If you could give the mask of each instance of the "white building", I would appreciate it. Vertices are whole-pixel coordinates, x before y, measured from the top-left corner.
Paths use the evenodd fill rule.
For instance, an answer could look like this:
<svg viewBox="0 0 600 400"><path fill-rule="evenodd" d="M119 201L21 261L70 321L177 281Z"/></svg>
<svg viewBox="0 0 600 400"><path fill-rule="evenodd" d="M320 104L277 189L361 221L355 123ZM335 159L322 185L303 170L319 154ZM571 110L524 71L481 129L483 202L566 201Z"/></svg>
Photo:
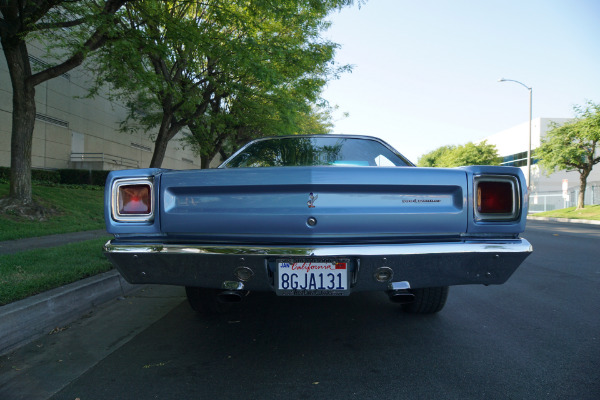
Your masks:
<svg viewBox="0 0 600 400"><path fill-rule="evenodd" d="M558 171L549 175L537 163L537 161L533 155L532 160L530 194L530 212L536 212L572 206L576 205L577 197L579 190L579 173L575 171ZM520 167L527 177L527 154L529 130L529 121L485 138L488 143L496 145L499 155L504 158L503 165ZM540 140L550 128L550 123L554 122L560 124L565 123L569 119L545 118L537 118L532 120L531 133L531 140L532 154L535 155L535 149L540 146ZM587 181L585 204L600 204L600 166L597 165L592 171Z"/></svg>
<svg viewBox="0 0 600 400"><path fill-rule="evenodd" d="M32 147L32 168L45 169L85 169L110 170L132 168L145 168L149 166L154 146L148 133L141 129L134 134L119 132L119 124L127 117L127 110L123 104L112 102L102 95L90 99L86 98L91 81L82 68L77 68L64 75L36 86L36 106L37 110ZM5 57L0 55L0 167L10 167L10 161L12 114L12 89ZM189 149L184 149L180 142L181 133L169 143L162 167L174 169L185 169L200 168L200 158ZM45 65L39 57L44 51L29 44L30 58L33 68Z"/></svg>

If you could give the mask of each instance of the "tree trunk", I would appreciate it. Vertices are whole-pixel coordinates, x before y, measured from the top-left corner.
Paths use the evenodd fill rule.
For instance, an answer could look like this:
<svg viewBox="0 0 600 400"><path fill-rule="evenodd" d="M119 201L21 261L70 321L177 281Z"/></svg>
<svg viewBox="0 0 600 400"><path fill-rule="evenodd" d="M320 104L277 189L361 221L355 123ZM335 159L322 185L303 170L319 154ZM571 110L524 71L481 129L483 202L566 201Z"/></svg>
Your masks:
<svg viewBox="0 0 600 400"><path fill-rule="evenodd" d="M29 205L33 203L32 198L31 169L32 141L36 110L35 97L35 88L30 79L31 73L27 47L25 41L17 38L10 38L1 42L7 62L13 90L12 130L11 143L11 168L9 197L14 202L24 205Z"/></svg>
<svg viewBox="0 0 600 400"><path fill-rule="evenodd" d="M177 120L175 117L175 111L180 107L173 107L168 98L163 103L163 115L161 125L155 141L155 146L150 166L150 168L160 168L165 156L168 144L181 130L185 125L190 125L190 121L196 118L206 110L207 106L207 102L206 101L196 107L195 113L187 118Z"/></svg>
<svg viewBox="0 0 600 400"><path fill-rule="evenodd" d="M201 169L209 169L210 167L211 162L215 159L216 156L220 154L222 148L222 144L220 143L215 145L214 146L207 155L201 158Z"/></svg>
<svg viewBox="0 0 600 400"><path fill-rule="evenodd" d="M584 208L585 190L586 192L587 179L591 171L591 168L590 170L586 170L582 172L580 172L580 185L578 197L576 210L579 210Z"/></svg>
<svg viewBox="0 0 600 400"><path fill-rule="evenodd" d="M149 168L160 168L164 159L169 141L166 134L161 135L160 132L156 139L155 145L152 157Z"/></svg>
<svg viewBox="0 0 600 400"><path fill-rule="evenodd" d="M155 141L155 146L150 165L150 168L161 168L166 152L168 144L183 127L180 123L175 121L174 114L173 112L165 111L163 114L162 122Z"/></svg>
<svg viewBox="0 0 600 400"><path fill-rule="evenodd" d="M201 158L201 169L209 169L210 167L210 162L212 161L209 156L206 156Z"/></svg>

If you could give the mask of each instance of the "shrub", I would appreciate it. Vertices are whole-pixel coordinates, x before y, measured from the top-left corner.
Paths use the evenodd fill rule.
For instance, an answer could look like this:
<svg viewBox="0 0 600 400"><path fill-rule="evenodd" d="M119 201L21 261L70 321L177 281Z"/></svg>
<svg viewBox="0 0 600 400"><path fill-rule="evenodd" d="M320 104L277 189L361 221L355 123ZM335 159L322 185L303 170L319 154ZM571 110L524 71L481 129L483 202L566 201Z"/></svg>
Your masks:
<svg viewBox="0 0 600 400"><path fill-rule="evenodd" d="M60 175L58 171L52 170L44 170L32 169L32 180L37 182L44 183L50 183L55 184L60 182Z"/></svg>
<svg viewBox="0 0 600 400"><path fill-rule="evenodd" d="M60 182L60 176L58 172L54 170L32 169L32 181L40 183L48 183L55 184ZM0 167L0 180L8 182L10 181L10 167Z"/></svg>
<svg viewBox="0 0 600 400"><path fill-rule="evenodd" d="M9 180L10 178L10 168L6 167L0 167L0 179L5 180Z"/></svg>
<svg viewBox="0 0 600 400"><path fill-rule="evenodd" d="M32 169L32 181L37 183L48 184L89 185L100 186L104 186L107 177L110 171L96 170L87 170L65 169L54 170ZM0 182L10 182L10 167L0 167Z"/></svg>
<svg viewBox="0 0 600 400"><path fill-rule="evenodd" d="M64 184L87 185L104 186L107 176L110 171L94 170L86 170L64 169L59 169L60 177L60 183Z"/></svg>

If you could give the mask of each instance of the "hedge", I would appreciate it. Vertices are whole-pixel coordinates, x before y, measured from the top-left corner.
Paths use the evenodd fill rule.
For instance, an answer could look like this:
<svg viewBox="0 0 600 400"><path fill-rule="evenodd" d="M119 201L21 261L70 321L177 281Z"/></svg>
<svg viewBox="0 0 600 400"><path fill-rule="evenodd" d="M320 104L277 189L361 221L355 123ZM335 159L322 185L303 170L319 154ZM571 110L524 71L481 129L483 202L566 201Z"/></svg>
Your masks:
<svg viewBox="0 0 600 400"><path fill-rule="evenodd" d="M32 180L38 182L57 184L93 185L98 186L104 186L107 176L110 171L96 170L82 170L68 169L50 170L32 169ZM10 180L10 167L0 167L0 180Z"/></svg>
<svg viewBox="0 0 600 400"><path fill-rule="evenodd" d="M60 183L65 184L83 184L100 186L104 186L107 177L110 171L96 170L86 170L64 169L59 169L58 171L60 175Z"/></svg>

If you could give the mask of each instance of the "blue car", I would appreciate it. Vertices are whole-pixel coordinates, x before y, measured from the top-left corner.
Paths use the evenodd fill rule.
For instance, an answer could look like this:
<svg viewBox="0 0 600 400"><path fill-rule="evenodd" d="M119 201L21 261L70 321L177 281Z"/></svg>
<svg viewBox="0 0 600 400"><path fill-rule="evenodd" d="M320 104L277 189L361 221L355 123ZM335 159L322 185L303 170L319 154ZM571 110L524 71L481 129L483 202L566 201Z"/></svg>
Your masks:
<svg viewBox="0 0 600 400"><path fill-rule="evenodd" d="M418 168L381 139L366 136L313 135L264 138L250 142L216 169L179 171L162 169L115 170L108 175L105 193L105 217L107 229L115 237L105 245L105 254L129 283L184 285L190 305L198 312L219 312L240 301L251 291L272 291L281 296L346 296L358 291L384 291L408 313L436 313L445 306L449 286L468 284L503 284L532 251L531 245L519 235L525 230L528 199L524 176L520 169L511 167L475 166L448 169L436 168Z"/></svg>

